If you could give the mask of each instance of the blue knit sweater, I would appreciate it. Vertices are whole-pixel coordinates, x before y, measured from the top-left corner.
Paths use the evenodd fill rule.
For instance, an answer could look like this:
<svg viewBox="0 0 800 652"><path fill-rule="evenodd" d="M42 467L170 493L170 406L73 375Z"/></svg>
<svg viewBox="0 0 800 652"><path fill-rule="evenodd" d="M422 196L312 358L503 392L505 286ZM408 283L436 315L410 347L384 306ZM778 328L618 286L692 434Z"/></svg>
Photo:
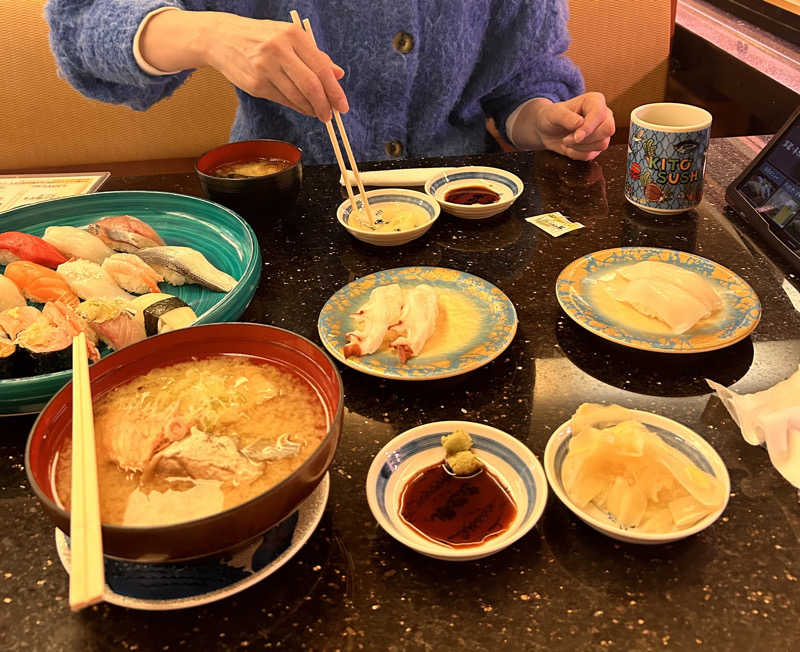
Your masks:
<svg viewBox="0 0 800 652"><path fill-rule="evenodd" d="M191 10L218 10L256 18L288 20L291 8L310 19L319 47L347 71L342 83L352 109L344 118L350 140L358 160L387 159L386 143L399 140L405 157L474 153L485 150L485 118L492 115L502 133L506 119L519 104L533 96L562 101L583 92L583 81L576 67L562 55L568 44L565 0L393 0L385 2L340 2L317 0L49 0L46 13L51 30L51 44L62 73L77 90L91 98L144 110L176 90L190 72L156 78L142 72L132 54L132 41L143 17L155 8L169 5ZM334 161L326 129L318 121L271 102L237 91L240 103L230 139L279 138L301 145L307 164ZM415 42L411 51L404 55L393 47L393 38L400 30L409 33Z"/></svg>

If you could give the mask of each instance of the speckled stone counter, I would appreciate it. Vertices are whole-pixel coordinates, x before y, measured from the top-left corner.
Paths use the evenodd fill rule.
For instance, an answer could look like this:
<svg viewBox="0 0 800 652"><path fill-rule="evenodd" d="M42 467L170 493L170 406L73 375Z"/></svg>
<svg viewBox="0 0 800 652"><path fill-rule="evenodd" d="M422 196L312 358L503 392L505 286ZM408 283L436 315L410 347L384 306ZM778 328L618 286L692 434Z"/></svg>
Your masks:
<svg viewBox="0 0 800 652"><path fill-rule="evenodd" d="M444 215L423 238L397 249L379 249L354 241L336 222L334 213L342 195L335 167L306 168L304 190L294 213L256 224L265 263L260 288L243 318L291 329L317 342L316 317L327 298L350 280L384 268L420 264L450 267L470 272L498 285L517 306L519 330L508 351L484 368L450 380L416 383L381 381L341 367L346 396L344 432L331 472L331 495L320 526L299 553L279 571L250 589L215 604L176 612L139 612L104 604L73 615L67 605L68 579L55 552L54 531L28 487L23 466L24 447L32 416L0 419L0 648L7 650L189 650L273 648L332 650L436 650L460 647L472 650L612 648L630 650L681 649L791 650L800 646L800 507L797 492L772 469L765 450L747 445L719 400L710 395L703 379L708 376L745 392L766 388L791 374L800 362L800 282L781 261L768 259L757 237L723 209L723 190L761 144L753 138L712 142L706 197L698 210L675 218L654 218L631 207L622 198L625 146L615 146L592 164L575 163L550 154L499 154L466 159L430 160L426 164L477 162L508 168L525 180L525 193L508 212L488 222L470 223ZM696 430L717 449L729 469L733 489L724 516L706 531L678 543L652 547L621 544L586 527L551 494L542 519L530 533L505 551L477 562L447 563L420 556L384 534L371 516L364 493L365 474L374 455L393 436L420 423L453 418L485 422L515 435L541 457L549 435L584 401L613 402L666 415ZM699 355L651 354L622 348L585 332L560 310L554 294L555 279L565 264L590 251L622 245L651 245L697 252L734 270L753 286L763 303L763 318L753 336L725 350ZM155 189L200 194L193 174L110 179L104 189ZM587 226L556 240L524 221L525 217L556 209Z"/></svg>

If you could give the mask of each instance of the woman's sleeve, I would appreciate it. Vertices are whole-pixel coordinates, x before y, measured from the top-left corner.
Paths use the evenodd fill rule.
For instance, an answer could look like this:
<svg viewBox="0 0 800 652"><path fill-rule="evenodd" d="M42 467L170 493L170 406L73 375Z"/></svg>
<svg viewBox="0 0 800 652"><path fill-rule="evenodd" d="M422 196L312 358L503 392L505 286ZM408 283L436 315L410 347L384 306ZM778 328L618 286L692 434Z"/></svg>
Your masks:
<svg viewBox="0 0 800 652"><path fill-rule="evenodd" d="M568 11L564 0L541 0L537 2L521 2L519 11L512 15L498 16L501 20L494 22L496 32L485 39L488 44L487 57L496 69L495 78L499 81L493 90L482 102L483 110L493 118L503 137L508 138L505 130L507 118L520 104L533 97L543 97L555 102L564 101L582 93L584 89L584 82L579 70L564 54L569 44L567 25Z"/></svg>
<svg viewBox="0 0 800 652"><path fill-rule="evenodd" d="M142 71L134 59L133 41L140 23L148 13L160 7L171 6L183 9L198 9L201 3L196 0L49 0L44 13L50 28L50 42L60 74L77 90L88 97L106 102L127 105L136 110L145 110L161 99L169 96L186 80L191 70L164 76L152 76Z"/></svg>

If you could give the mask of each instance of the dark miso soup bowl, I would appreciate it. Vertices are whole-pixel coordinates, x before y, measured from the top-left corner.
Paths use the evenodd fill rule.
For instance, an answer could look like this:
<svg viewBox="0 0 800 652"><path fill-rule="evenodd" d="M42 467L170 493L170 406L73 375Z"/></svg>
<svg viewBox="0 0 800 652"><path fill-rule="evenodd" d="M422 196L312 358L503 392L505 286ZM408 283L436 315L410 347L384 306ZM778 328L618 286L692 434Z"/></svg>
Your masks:
<svg viewBox="0 0 800 652"><path fill-rule="evenodd" d="M311 384L321 398L328 413L330 425L325 438L300 467L278 484L244 503L204 518L160 526L124 526L103 524L102 531L104 554L123 559L144 562L176 561L202 557L238 547L266 531L294 512L299 505L317 486L329 468L340 438L343 415L343 388L341 378L331 359L311 341L289 331L271 326L246 323L219 323L192 327L152 337L122 349L89 366L93 400L154 368L216 355L244 355L282 367L299 375ZM49 401L33 425L26 446L25 463L28 480L47 514L62 531L69 535L71 515L56 503L51 477L55 456L71 433L72 386L71 381Z"/></svg>
<svg viewBox="0 0 800 652"><path fill-rule="evenodd" d="M203 191L208 198L230 208L252 222L269 222L293 206L302 185L301 149L285 141L263 139L228 143L204 153L194 164ZM215 176L214 170L223 164L254 161L261 159L283 159L292 163L288 168L268 175L244 178L230 178Z"/></svg>

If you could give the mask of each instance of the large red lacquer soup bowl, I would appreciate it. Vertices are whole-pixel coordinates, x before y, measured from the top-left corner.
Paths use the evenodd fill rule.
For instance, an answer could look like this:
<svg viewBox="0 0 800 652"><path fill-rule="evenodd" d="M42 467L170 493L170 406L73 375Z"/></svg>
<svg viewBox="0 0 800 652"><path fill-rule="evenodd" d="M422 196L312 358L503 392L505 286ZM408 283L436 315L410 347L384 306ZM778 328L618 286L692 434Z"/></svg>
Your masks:
<svg viewBox="0 0 800 652"><path fill-rule="evenodd" d="M261 534L291 514L316 487L330 466L341 434L343 411L343 391L341 378L330 358L312 342L292 332L271 326L242 323L223 323L192 327L149 338L109 355L90 367L93 400L116 387L155 368L195 359L219 355L242 355L271 363L300 375L317 391L328 412L329 428L323 440L300 467L278 484L244 503L204 518L161 526L102 526L104 553L114 557L139 561L175 561L209 555L235 547ZM50 400L35 422L28 439L25 458L27 474L32 487L47 513L61 530L69 535L70 515L55 502L52 473L56 453L71 435L72 386L70 382Z"/></svg>

